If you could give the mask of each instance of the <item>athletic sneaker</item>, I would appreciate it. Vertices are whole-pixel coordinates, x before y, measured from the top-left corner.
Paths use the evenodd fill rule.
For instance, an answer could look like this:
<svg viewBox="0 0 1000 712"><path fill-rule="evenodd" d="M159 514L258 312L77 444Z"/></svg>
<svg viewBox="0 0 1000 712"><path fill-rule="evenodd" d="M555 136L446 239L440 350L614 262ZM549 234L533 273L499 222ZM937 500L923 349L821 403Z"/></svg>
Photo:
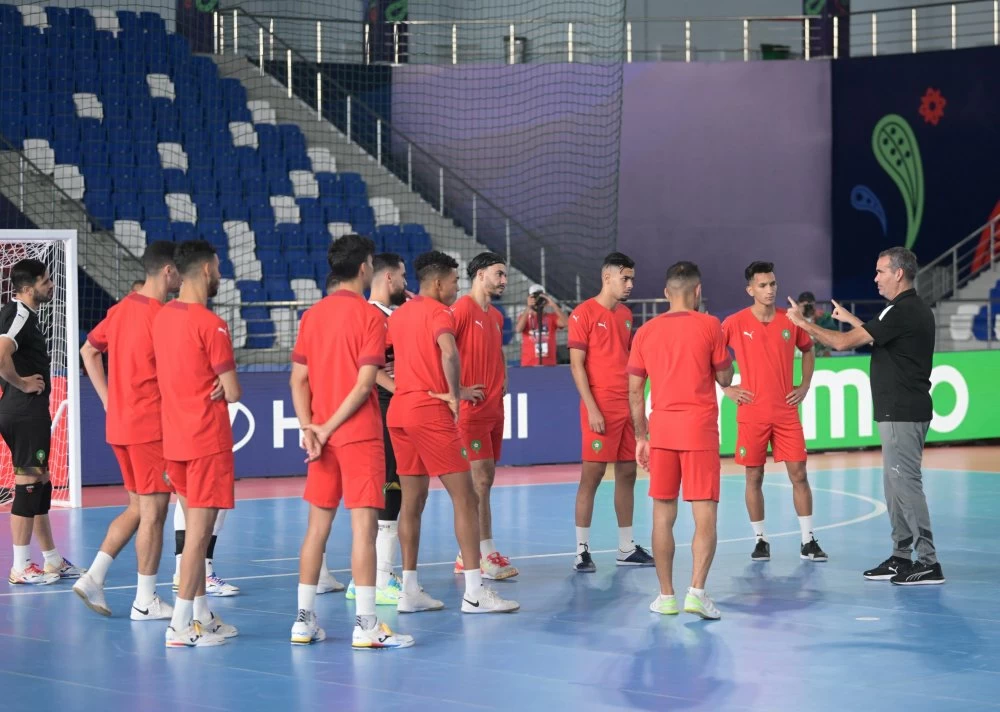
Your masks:
<svg viewBox="0 0 1000 712"><path fill-rule="evenodd" d="M390 579L388 584L384 587L376 587L376 605L397 605L402 587L400 580L395 574L390 574ZM354 579L349 582L345 596L346 600L356 600L356 592Z"/></svg>
<svg viewBox="0 0 1000 712"><path fill-rule="evenodd" d="M481 570L483 578L493 580L501 580L517 576L519 572L517 568L512 565L509 559L498 552L492 552L480 561Z"/></svg>
<svg viewBox="0 0 1000 712"><path fill-rule="evenodd" d="M162 600L155 592L153 598L149 603L141 607L134 601L131 608L130 617L131 621L145 621L171 619L173 614L173 609L172 605Z"/></svg>
<svg viewBox="0 0 1000 712"><path fill-rule="evenodd" d="M863 575L866 580L891 580L897 575L909 569L913 564L909 559L893 556L890 557L877 566L864 572Z"/></svg>
<svg viewBox="0 0 1000 712"><path fill-rule="evenodd" d="M828 556L820 547L816 539L812 537L811 541L801 546L800 554L800 558L804 560L809 560L819 562L824 562L828 561Z"/></svg>
<svg viewBox="0 0 1000 712"><path fill-rule="evenodd" d="M751 560L757 562L766 562L770 560L770 550L769 543L765 540L761 538L758 538L754 549L751 555Z"/></svg>
<svg viewBox="0 0 1000 712"><path fill-rule="evenodd" d="M321 572L317 586L317 594L323 594L344 591L345 586L340 582L327 570Z"/></svg>
<svg viewBox="0 0 1000 712"><path fill-rule="evenodd" d="M63 558L61 564L54 566L46 563L44 569L45 573L50 574L56 574L63 579L74 579L79 577L86 573L87 569L73 565L69 560Z"/></svg>
<svg viewBox="0 0 1000 712"><path fill-rule="evenodd" d="M230 583L214 573L206 577L206 595L216 597L228 597L238 595L240 591L239 587Z"/></svg>
<svg viewBox="0 0 1000 712"><path fill-rule="evenodd" d="M483 586L480 590L477 601L470 601L468 596L463 596L462 609L462 613L509 613L517 611L520 607L518 602L502 599L495 591L487 587Z"/></svg>
<svg viewBox="0 0 1000 712"><path fill-rule="evenodd" d="M891 579L891 583L895 585L905 586L928 585L936 585L945 583L945 580L940 563L928 564L920 562L916 562L909 568L901 571Z"/></svg>
<svg viewBox="0 0 1000 712"><path fill-rule="evenodd" d="M112 613L106 602L103 584L100 584L93 580L88 574L85 574L77 580L72 589L75 594L93 611L103 616L110 617Z"/></svg>
<svg viewBox="0 0 1000 712"><path fill-rule="evenodd" d="M661 594L649 605L650 611L663 615L678 615L679 611L675 595L665 595Z"/></svg>
<svg viewBox="0 0 1000 712"><path fill-rule="evenodd" d="M165 637L165 643L167 648L201 647L211 647L225 644L226 640L223 636L206 631L198 621L194 621L183 631L178 632L172 626L168 626Z"/></svg>
<svg viewBox="0 0 1000 712"><path fill-rule="evenodd" d="M408 594L406 591L401 591L398 597L397 610L400 613L412 613L428 611L436 611L444 608L444 602L434 599L421 588L417 593Z"/></svg>
<svg viewBox="0 0 1000 712"><path fill-rule="evenodd" d="M326 636L325 631L319 627L317 617L314 611L308 611L300 608L291 630L291 643L298 645L306 645L325 640Z"/></svg>
<svg viewBox="0 0 1000 712"><path fill-rule="evenodd" d="M34 563L29 563L27 567L21 571L17 571L11 568L8 580L11 585L47 585L52 584L60 580L59 574L54 573L45 572Z"/></svg>
<svg viewBox="0 0 1000 712"><path fill-rule="evenodd" d="M209 621L203 625L204 630L210 634L219 635L226 639L237 637L239 633L237 628L233 625L224 623L221 618L217 616L214 612L211 612L211 617Z"/></svg>
<svg viewBox="0 0 1000 712"><path fill-rule="evenodd" d="M573 568L576 572L585 573L591 573L596 572L596 566L589 552L589 545L583 545L584 549L576 555Z"/></svg>
<svg viewBox="0 0 1000 712"><path fill-rule="evenodd" d="M410 647L414 644L413 636L394 633L385 622L381 622L368 631L356 625L353 632L352 645L353 649L398 649Z"/></svg>
<svg viewBox="0 0 1000 712"><path fill-rule="evenodd" d="M624 552L619 549L617 553L617 566L631 566L648 567L655 566L655 560L644 548L636 544L633 550Z"/></svg>
<svg viewBox="0 0 1000 712"><path fill-rule="evenodd" d="M686 596L684 608L685 612L697 615L704 619L711 620L717 620L721 618L721 614L707 593L697 596L689 592Z"/></svg>
<svg viewBox="0 0 1000 712"><path fill-rule="evenodd" d="M461 553L459 553L456 558L453 570L453 573L458 574L463 574L465 570L463 559ZM480 558L480 570L482 574L483 572L482 563L484 562Z"/></svg>

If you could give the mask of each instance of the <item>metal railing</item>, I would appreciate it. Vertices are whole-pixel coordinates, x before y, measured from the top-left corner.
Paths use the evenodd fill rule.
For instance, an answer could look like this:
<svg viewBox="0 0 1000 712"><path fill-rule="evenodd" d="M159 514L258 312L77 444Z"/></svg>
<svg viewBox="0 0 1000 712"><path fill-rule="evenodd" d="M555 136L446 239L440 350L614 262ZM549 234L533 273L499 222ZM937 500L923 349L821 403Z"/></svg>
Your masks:
<svg viewBox="0 0 1000 712"><path fill-rule="evenodd" d="M965 237L940 256L925 265L919 270L916 281L917 288L921 295L928 303L935 304L943 299L954 295L978 275L991 268L1000 258L1000 246L997 241L1000 236L1000 215L997 215Z"/></svg>

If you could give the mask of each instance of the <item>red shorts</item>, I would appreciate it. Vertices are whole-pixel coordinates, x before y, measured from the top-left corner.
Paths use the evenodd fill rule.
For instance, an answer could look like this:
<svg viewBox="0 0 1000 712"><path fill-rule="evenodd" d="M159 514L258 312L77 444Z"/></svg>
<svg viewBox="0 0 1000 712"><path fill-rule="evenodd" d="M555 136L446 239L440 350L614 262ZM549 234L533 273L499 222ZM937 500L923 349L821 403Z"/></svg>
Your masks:
<svg viewBox="0 0 1000 712"><path fill-rule="evenodd" d="M742 422L738 423L735 459L737 464L752 467L762 467L765 463L769 444L770 444L775 462L806 462L807 453L802 425L798 420L792 422L767 424L747 423Z"/></svg>
<svg viewBox="0 0 1000 712"><path fill-rule="evenodd" d="M704 450L684 451L650 448L650 475L649 496L654 499L665 500L678 499L683 481L683 500L688 501L710 500L718 502L720 497L721 481L721 459L718 450Z"/></svg>
<svg viewBox="0 0 1000 712"><path fill-rule="evenodd" d="M634 461L636 446L633 424L627 406L624 410L605 408L598 404L605 421L605 432L601 435L590 430L587 407L581 402L580 407L580 419L582 438L582 460L586 462L619 462Z"/></svg>
<svg viewBox="0 0 1000 712"><path fill-rule="evenodd" d="M234 459L232 450L228 450L207 456L186 461L167 461L167 474L173 487L177 494L186 498L188 507L199 508L230 509L234 508Z"/></svg>
<svg viewBox="0 0 1000 712"><path fill-rule="evenodd" d="M169 494L173 492L168 479L166 463L163 455L162 440L140 444L122 445L111 445L112 449L121 469L124 486L128 492L140 495Z"/></svg>
<svg viewBox="0 0 1000 712"><path fill-rule="evenodd" d="M329 443L322 449L320 458L308 465L306 485L303 498L311 504L326 509L335 509L343 498L346 509L367 508L383 509L385 505L384 488L386 483L385 450L382 439L373 439L334 446Z"/></svg>
<svg viewBox="0 0 1000 712"><path fill-rule="evenodd" d="M466 449L469 461L493 460L495 462L499 461L501 455L504 427L504 420L497 420L469 421L461 420L459 426L460 439Z"/></svg>
<svg viewBox="0 0 1000 712"><path fill-rule="evenodd" d="M463 446L456 424L446 421L435 421L423 424L389 428L390 436L397 463L397 475L402 476L439 476L470 471L467 449Z"/></svg>

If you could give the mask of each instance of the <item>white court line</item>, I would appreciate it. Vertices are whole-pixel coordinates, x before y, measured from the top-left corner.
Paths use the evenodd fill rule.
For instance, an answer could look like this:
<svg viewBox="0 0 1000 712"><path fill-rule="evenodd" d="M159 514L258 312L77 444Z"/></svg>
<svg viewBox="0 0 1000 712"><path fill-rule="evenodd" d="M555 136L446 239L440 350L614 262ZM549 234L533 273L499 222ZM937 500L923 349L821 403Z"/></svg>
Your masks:
<svg viewBox="0 0 1000 712"><path fill-rule="evenodd" d="M887 511L886 505L878 500L864 495L838 490L818 488L812 490L855 498L873 505L872 512L845 521L814 527L814 531L826 530L854 525L880 516ZM0 597L13 597L73 593L70 587L51 590L30 590L22 592L0 593ZM266 574L226 578L229 581L257 580L297 576L297 572ZM518 560L528 560L576 556L576 551L516 556L510 558ZM454 560L418 564L419 568L450 566L454 564ZM754 536L718 540L718 544L723 544L754 541ZM298 561L298 556L281 559L266 559L250 560L251 563L282 561ZM800 531L796 530L767 535L771 538L799 535ZM104 591L137 589L136 585L106 587ZM793 485L785 483L768 483L764 485L791 489ZM615 553L617 549L595 550L591 554ZM344 569L332 569L331 573L350 573L350 568ZM677 548L684 548L690 546L689 542L676 544ZM157 587L172 586L172 582L157 583ZM574 483L557 483L561 484L576 484Z"/></svg>

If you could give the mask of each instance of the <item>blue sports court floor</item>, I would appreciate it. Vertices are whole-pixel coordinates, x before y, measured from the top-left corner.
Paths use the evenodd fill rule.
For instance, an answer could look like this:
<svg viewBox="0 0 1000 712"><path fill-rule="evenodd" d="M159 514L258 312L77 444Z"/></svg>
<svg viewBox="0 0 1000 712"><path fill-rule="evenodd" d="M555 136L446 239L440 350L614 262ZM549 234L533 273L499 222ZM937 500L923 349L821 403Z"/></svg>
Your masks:
<svg viewBox="0 0 1000 712"><path fill-rule="evenodd" d="M211 600L215 610L240 629L240 636L219 649L166 650L163 623L131 623L126 616L134 594L134 553L130 545L111 569L107 583L113 618L95 616L70 591L71 581L32 590L0 586L0 681L9 705L18 700L35 711L88 709L195 710L457 710L461 709L574 710L808 710L883 709L971 711L1000 708L1000 615L997 611L1000 491L1000 473L930 468L925 477L936 538L948 583L937 587L901 588L862 580L860 572L888 555L888 529L879 469L868 456L860 467L812 468L817 536L831 557L828 564L806 563L798 558L798 529L786 476L779 469L765 479L772 562L751 565L752 536L744 507L742 477L724 477L718 552L708 584L724 619L708 623L689 615L663 618L647 611L657 591L653 569L616 569L612 551L617 542L610 481L601 486L592 535L599 571L592 576L572 573L574 484L564 483L498 487L493 497L496 538L522 572L518 579L494 584L523 608L510 616L463 616L459 611L462 582L450 570L455 553L450 502L443 491L432 491L424 519L421 584L448 606L443 612L404 615L379 607L389 624L417 637L416 646L405 651L353 652L349 644L354 608L340 593L320 596L317 609L328 641L309 647L291 646L287 640L295 612L296 559L306 508L299 498L245 500L231 513L215 553L218 572L243 587L239 597ZM58 543L69 559L88 565L117 506L52 513ZM349 521L340 517L327 549L331 567L347 583ZM637 488L636 539L649 543L650 504L642 481ZM677 554L678 582L685 582L691 568L687 543ZM169 518L161 579L168 582L173 566ZM679 542L688 542L692 529L689 512L683 510L677 526ZM0 553L10 551L6 516L0 526Z"/></svg>

